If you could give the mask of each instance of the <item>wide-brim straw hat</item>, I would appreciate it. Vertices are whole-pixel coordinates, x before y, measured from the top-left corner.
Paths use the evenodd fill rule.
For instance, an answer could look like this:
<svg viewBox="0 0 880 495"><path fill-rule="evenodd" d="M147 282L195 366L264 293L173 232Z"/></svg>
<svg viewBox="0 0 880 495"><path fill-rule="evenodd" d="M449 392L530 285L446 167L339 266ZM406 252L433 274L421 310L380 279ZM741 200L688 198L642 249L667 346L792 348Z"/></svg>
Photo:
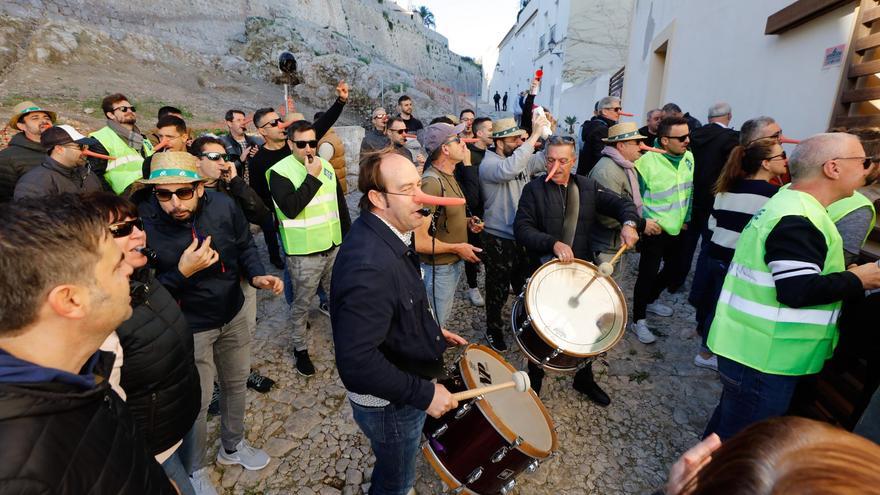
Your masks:
<svg viewBox="0 0 880 495"><path fill-rule="evenodd" d="M170 152L162 152L152 155L150 166L150 174L148 178L139 180L139 183L151 185L187 183L192 183L206 180L198 174L197 167L197 158L189 153L185 152Z"/></svg>
<svg viewBox="0 0 880 495"><path fill-rule="evenodd" d="M647 137L640 134L639 129L637 124L633 122L626 122L622 123L619 123L609 128L608 134L608 138L601 139L603 142L608 143L623 142L621 141L648 139Z"/></svg>
<svg viewBox="0 0 880 495"><path fill-rule="evenodd" d="M7 124L10 129L17 130L16 124L27 114L37 112L42 112L48 115L53 124L57 121L57 113L44 109L32 101L23 101L15 106L11 116Z"/></svg>
<svg viewBox="0 0 880 495"><path fill-rule="evenodd" d="M525 137L528 136L528 132L520 128L517 124L515 118L503 118L493 122L492 131L492 138L503 138L515 136L521 136Z"/></svg>

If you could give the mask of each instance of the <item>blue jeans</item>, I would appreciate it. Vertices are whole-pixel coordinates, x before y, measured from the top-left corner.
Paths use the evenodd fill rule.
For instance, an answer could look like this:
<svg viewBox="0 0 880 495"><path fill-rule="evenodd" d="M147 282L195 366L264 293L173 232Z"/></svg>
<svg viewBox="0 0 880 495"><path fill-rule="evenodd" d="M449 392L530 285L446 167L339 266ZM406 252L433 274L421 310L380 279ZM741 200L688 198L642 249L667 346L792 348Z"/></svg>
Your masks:
<svg viewBox="0 0 880 495"><path fill-rule="evenodd" d="M721 398L711 417L704 433L704 438L713 432L718 434L722 441L727 440L751 424L773 417L780 416L786 413L800 377L764 373L719 355L718 360L718 369L723 388Z"/></svg>
<svg viewBox="0 0 880 495"><path fill-rule="evenodd" d="M369 495L405 495L415 483L415 464L426 415L425 411L420 410L407 405L391 405L376 408L366 407L350 402L353 412L353 416L358 425L370 441L373 452L376 458L372 473Z"/></svg>
<svg viewBox="0 0 880 495"><path fill-rule="evenodd" d="M430 264L422 263L423 278L429 302L435 313L435 318L441 327L445 328L453 306L454 296L464 269L464 262L460 260L452 264L431 266Z"/></svg>
<svg viewBox="0 0 880 495"><path fill-rule="evenodd" d="M703 292L700 298L697 302L696 308L697 332L702 337L701 346L701 350L708 351L707 342L708 335L714 318L717 304L729 266L729 263L707 256L705 260L705 265L702 272L705 279L705 284ZM696 275L694 285L696 285Z"/></svg>
<svg viewBox="0 0 880 495"><path fill-rule="evenodd" d="M168 476L177 486L182 495L196 495L180 457L180 448L160 465Z"/></svg>

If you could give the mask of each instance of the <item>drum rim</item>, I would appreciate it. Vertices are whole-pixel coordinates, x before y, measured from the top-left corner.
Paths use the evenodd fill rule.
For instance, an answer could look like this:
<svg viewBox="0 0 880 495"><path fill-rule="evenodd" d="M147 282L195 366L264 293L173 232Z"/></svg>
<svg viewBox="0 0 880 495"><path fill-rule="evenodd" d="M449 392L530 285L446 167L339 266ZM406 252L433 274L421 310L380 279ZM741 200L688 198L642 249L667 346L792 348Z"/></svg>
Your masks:
<svg viewBox="0 0 880 495"><path fill-rule="evenodd" d="M609 351L618 344L626 332L626 327L628 323L628 310L625 296L615 280L613 287L623 304L623 325L621 330L612 342L605 348L596 352L588 353L577 353L570 351L565 351L564 354L575 357L587 358L594 357ZM534 280L534 275L549 265L563 263L558 259L553 259L548 261L535 270L526 285L525 289L521 294L521 298L524 305L527 315L531 314L531 310L528 299L526 296ZM543 331L537 326L533 322L532 327L535 331L536 335L549 346L555 348L557 344L548 340L545 336ZM580 264L594 268L598 273L598 267L592 263L578 258L576 258L565 264L574 263Z"/></svg>
<svg viewBox="0 0 880 495"><path fill-rule="evenodd" d="M539 449L525 439L517 448L530 457L537 459L545 459L558 449L558 441L555 424L547 409L531 387L527 391L535 402L547 422L551 437L551 445L548 451ZM469 349L478 349L488 354L498 360L512 373L517 371L510 363L494 350L484 345L472 343L465 348L458 363L459 370L469 389L477 388L479 385L470 371L463 363ZM495 412L491 405L485 400L478 400L471 399L495 430L511 445L515 440L519 436L506 425Z"/></svg>
<svg viewBox="0 0 880 495"><path fill-rule="evenodd" d="M422 452L429 464L448 487L453 490L459 487L463 487L465 493L471 494L475 493L464 485L458 480L452 474L439 459L430 444L430 441L424 441L422 447Z"/></svg>
<svg viewBox="0 0 880 495"><path fill-rule="evenodd" d="M513 336L519 347L528 360L544 369L544 370L556 372L573 372L577 370L582 362L572 367L566 368L553 365L549 363L543 363L543 360L539 360L524 344L520 335L514 331ZM524 304L522 299L517 298L512 304L511 312L512 328L515 326L515 312L518 305ZM534 331L537 335L538 331Z"/></svg>

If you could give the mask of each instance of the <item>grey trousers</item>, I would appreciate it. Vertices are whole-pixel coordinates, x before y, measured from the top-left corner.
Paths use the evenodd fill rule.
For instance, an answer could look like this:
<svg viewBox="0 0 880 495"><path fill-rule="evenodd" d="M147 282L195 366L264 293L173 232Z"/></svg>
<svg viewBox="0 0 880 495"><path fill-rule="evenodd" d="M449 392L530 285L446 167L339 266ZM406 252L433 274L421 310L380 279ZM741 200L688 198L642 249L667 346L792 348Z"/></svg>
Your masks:
<svg viewBox="0 0 880 495"><path fill-rule="evenodd" d="M205 466L207 427L207 410L211 400L215 375L220 388L221 440L221 447L233 451L244 436L244 418L246 406L246 383L250 370L250 332L247 314L248 306L246 298L245 304L236 316L228 323L220 328L201 332L194 334L194 352L195 362L200 376L201 396L201 407L193 428L193 434L189 436L193 444L184 448L190 458L188 464L193 472ZM251 299L254 305L256 299Z"/></svg>
<svg viewBox="0 0 880 495"><path fill-rule="evenodd" d="M293 302L291 306L292 334L292 339L295 351L300 351L308 348L306 329L309 311L319 284L323 285L326 292L330 293L330 282L333 265L339 248L335 247L324 253L308 255L287 256L287 269L292 282L293 296Z"/></svg>

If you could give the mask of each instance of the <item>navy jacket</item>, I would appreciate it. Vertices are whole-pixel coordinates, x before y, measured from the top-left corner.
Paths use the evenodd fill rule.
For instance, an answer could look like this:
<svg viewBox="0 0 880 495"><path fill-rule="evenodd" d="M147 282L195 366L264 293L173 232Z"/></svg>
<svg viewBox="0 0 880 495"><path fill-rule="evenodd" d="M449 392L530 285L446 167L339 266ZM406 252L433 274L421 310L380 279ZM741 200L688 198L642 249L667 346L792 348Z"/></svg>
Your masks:
<svg viewBox="0 0 880 495"><path fill-rule="evenodd" d="M240 276L250 281L252 277L266 274L244 214L232 198L224 194L206 190L190 222L177 221L164 212L154 195L139 204L139 212L147 233L149 246L156 250L159 256L156 264L157 278L179 303L191 330L195 333L220 327L233 319L243 305L244 297L239 284ZM183 252L195 238L203 239L211 235L211 247L219 252L219 262L186 278L178 269L178 262Z"/></svg>
<svg viewBox="0 0 880 495"><path fill-rule="evenodd" d="M337 367L344 386L351 392L376 396L397 404L407 404L422 410L427 410L433 397L435 387L428 379L442 374L443 364L442 356L446 343L437 324L431 315L420 270L419 257L411 247L406 245L374 214L363 211L351 228L338 252L332 274L331 291L331 318Z"/></svg>

